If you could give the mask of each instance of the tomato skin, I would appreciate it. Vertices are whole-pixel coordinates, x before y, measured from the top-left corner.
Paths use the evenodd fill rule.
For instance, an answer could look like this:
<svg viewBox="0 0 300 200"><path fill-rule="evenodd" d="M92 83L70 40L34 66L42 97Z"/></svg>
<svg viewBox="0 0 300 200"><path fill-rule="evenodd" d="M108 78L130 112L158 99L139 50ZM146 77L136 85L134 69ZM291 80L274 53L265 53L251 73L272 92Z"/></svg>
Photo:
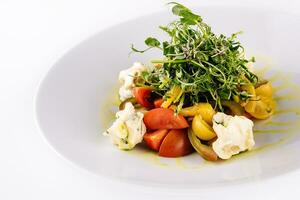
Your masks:
<svg viewBox="0 0 300 200"><path fill-rule="evenodd" d="M142 106L148 108L153 108L153 103L148 99L150 99L150 95L152 91L150 88L139 87L135 87L133 90L133 95L138 103Z"/></svg>
<svg viewBox="0 0 300 200"><path fill-rule="evenodd" d="M189 125L186 119L181 115L175 115L173 110L169 109L161 108L155 108L145 113L144 118L144 122L147 128L151 130L164 129L181 129L189 127Z"/></svg>
<svg viewBox="0 0 300 200"><path fill-rule="evenodd" d="M175 130L175 129L169 132L162 142L162 143L159 150L159 156L166 157L179 157L184 156L193 152L193 148L189 141L186 129L179 129Z"/></svg>
<svg viewBox="0 0 300 200"><path fill-rule="evenodd" d="M163 102L163 100L161 97L160 99L156 99L154 102L155 109L156 108L160 108Z"/></svg>
<svg viewBox="0 0 300 200"><path fill-rule="evenodd" d="M151 149L155 151L159 151L161 144L163 140L167 135L169 130L165 129L160 129L153 132L145 133L143 138L147 146Z"/></svg>
<svg viewBox="0 0 300 200"><path fill-rule="evenodd" d="M249 119L253 119L252 115L247 112L246 112L242 115Z"/></svg>

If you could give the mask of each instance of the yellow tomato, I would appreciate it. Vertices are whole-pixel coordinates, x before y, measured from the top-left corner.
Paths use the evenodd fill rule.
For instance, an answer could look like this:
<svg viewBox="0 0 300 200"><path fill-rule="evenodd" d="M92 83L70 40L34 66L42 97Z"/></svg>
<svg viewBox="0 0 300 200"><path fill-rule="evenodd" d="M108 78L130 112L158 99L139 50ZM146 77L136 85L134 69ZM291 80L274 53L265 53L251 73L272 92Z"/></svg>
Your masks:
<svg viewBox="0 0 300 200"><path fill-rule="evenodd" d="M271 98L262 98L262 99L256 102L255 110L253 112L249 112L249 114L258 119L266 119L271 116L274 112L276 107L276 105L275 101Z"/></svg>
<svg viewBox="0 0 300 200"><path fill-rule="evenodd" d="M199 139L206 140L210 140L217 136L216 135L214 131L211 126L202 119L201 115L196 115L193 120L192 123L192 129L195 134Z"/></svg>
<svg viewBox="0 0 300 200"><path fill-rule="evenodd" d="M234 101L230 101L224 100L225 101L221 101L221 105L226 107L230 109L230 114L235 115L242 116L246 113L245 112L242 106Z"/></svg>
<svg viewBox="0 0 300 200"><path fill-rule="evenodd" d="M199 103L195 105L190 107L183 108L180 112L180 114L186 117L194 116L197 115L201 115L202 118L206 123L211 124L212 124L212 118L215 113L215 111L209 103Z"/></svg>
<svg viewBox="0 0 300 200"><path fill-rule="evenodd" d="M272 98L273 94L273 91L272 86L270 82L267 82L267 83L260 86L255 89L255 91L257 96L266 97Z"/></svg>
<svg viewBox="0 0 300 200"><path fill-rule="evenodd" d="M205 159L210 161L214 161L218 160L218 156L217 155L214 151L211 146L209 146L202 144L200 140L196 136L194 132L189 128L188 131L188 137L190 141L190 142L196 151Z"/></svg>
<svg viewBox="0 0 300 200"><path fill-rule="evenodd" d="M256 93L254 86L253 85L249 83L250 84L244 85L241 87L243 91L245 91L249 94L253 96L249 99L247 101L244 105L245 110L248 112L253 112L255 109L256 101L255 103Z"/></svg>
<svg viewBox="0 0 300 200"><path fill-rule="evenodd" d="M274 100L273 99L273 93L272 86L270 82L267 83L262 85L255 89L256 93L256 99L257 99L255 108L253 112L249 112L252 116L258 119L265 119L269 117L274 113L276 106L276 104Z"/></svg>
<svg viewBox="0 0 300 200"><path fill-rule="evenodd" d="M164 108L168 108L173 102L177 102L175 101L180 98L182 91L180 87L179 86L175 86L168 92L167 93L168 98L162 103L161 107Z"/></svg>
<svg viewBox="0 0 300 200"><path fill-rule="evenodd" d="M174 111L176 110L177 106L176 105L173 105L169 106L169 110L170 109Z"/></svg>

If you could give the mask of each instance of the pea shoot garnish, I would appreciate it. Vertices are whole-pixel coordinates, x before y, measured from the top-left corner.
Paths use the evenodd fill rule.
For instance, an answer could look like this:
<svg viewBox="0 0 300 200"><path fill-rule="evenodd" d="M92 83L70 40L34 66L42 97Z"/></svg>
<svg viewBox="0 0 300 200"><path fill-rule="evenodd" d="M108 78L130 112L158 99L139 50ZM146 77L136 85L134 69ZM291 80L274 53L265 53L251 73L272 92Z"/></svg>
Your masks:
<svg viewBox="0 0 300 200"><path fill-rule="evenodd" d="M250 71L247 66L252 62L255 62L254 58L246 59L244 55L244 49L238 40L237 42L237 37L241 32L234 33L228 37L222 34L218 35L213 32L210 26L205 23L200 16L194 13L189 9L179 3L171 2L172 8L172 13L179 18L168 25L158 27L163 31L171 38L167 41L160 41L153 37L148 37L145 41L147 48L143 50L139 50L133 46L131 48L133 52L143 53L151 49L157 49L162 52L163 58L160 60L152 60L152 63L158 66L148 71L144 71L139 78L138 86L151 86L157 94L167 99L173 95L171 91L179 91L173 102L177 105L177 111L180 111L182 107L193 105L204 101L209 102L214 104L216 108L223 110L222 101L234 100L237 101L246 101L253 96L241 87L244 85L251 84L255 86L258 82L258 77Z"/></svg>

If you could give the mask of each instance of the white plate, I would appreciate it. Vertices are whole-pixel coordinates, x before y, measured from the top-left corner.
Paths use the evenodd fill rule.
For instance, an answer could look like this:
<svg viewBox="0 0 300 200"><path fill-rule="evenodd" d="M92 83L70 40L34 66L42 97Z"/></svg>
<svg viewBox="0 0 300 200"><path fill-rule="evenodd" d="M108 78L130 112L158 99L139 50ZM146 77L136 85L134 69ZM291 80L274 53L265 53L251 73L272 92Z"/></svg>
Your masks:
<svg viewBox="0 0 300 200"><path fill-rule="evenodd" d="M39 125L45 137L58 153L73 163L91 172L101 175L143 185L163 185L167 187L196 188L207 187L252 180L260 180L289 172L300 167L300 158L298 154L300 139L297 129L300 125L299 91L298 87L300 80L293 77L299 77L299 53L300 17L283 13L253 8L231 7L207 7L194 9L212 26L214 31L228 34L242 30L244 34L239 37L246 49L247 55L254 55L257 59L255 66L259 66L260 70L269 68L265 76L271 78L276 89L275 95L278 102L278 112L270 119L256 124L256 150L238 156L229 161L214 163L205 162L199 155L195 154L181 158L175 159L160 158L149 151L139 148L129 152L121 151L109 143L109 139L100 134L105 130L108 120L112 117L113 100L112 96L116 96L116 86L119 70L130 67L134 61L141 61L145 63L160 55L155 50L143 55L135 54L128 56L130 43L134 43L139 47L143 47L143 40L148 36L165 37L157 27L169 23L172 18L170 12L158 13L120 24L104 31L83 42L71 50L58 61L48 73L40 86L36 101L36 112Z"/></svg>

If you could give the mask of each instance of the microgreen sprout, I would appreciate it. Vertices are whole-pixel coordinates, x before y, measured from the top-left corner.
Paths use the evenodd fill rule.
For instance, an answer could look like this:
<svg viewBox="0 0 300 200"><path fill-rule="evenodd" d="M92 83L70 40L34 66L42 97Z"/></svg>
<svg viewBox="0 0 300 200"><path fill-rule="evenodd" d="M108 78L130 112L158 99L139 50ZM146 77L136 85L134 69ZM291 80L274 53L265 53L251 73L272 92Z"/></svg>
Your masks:
<svg viewBox="0 0 300 200"><path fill-rule="evenodd" d="M172 8L172 13L180 18L166 26L160 26L159 28L170 36L170 40L160 42L157 38L150 37L145 40L147 48L143 50L139 50L132 46L132 51L135 52L143 53L150 49L155 48L162 51L163 59L159 60L153 60L152 64L161 64L161 66L142 73L140 79L139 86L149 86L153 87L156 93L164 96L170 89L176 85L180 86L182 91L180 95L177 99L177 111L183 107L206 101L213 102L217 109L223 110L221 103L222 100L232 100L233 96L237 96L242 100L247 100L252 95L240 89L242 84L251 84L256 85L258 82L258 77L247 68L248 64L255 61L254 58L246 59L244 55L244 49L238 40L237 42L237 37L241 32L234 33L228 37L222 34L218 35L213 33L210 26L203 22L202 18L184 6L175 2L171 2Z"/></svg>

